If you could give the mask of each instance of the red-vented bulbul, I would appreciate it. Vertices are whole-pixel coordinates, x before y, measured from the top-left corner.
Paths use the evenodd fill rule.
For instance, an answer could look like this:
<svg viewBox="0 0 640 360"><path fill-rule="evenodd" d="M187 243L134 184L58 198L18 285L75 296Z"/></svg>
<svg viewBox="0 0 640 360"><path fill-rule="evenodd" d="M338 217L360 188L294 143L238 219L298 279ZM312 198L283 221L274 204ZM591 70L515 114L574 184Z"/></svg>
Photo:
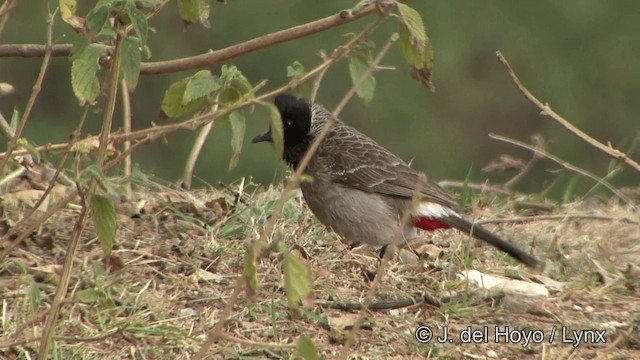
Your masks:
<svg viewBox="0 0 640 360"><path fill-rule="evenodd" d="M292 168L296 168L315 137L328 121L332 121L329 130L305 169L305 173L313 179L300 184L304 199L312 211L322 223L347 240L377 246L385 246L391 244L401 244L417 236L416 228L428 231L453 227L482 240L505 252L530 267L537 268L541 265L535 257L497 236L479 225L474 225L455 211L456 203L444 190L367 136L336 119L321 105L308 103L291 95L285 94L275 97L275 104L281 116L284 139L283 158ZM272 141L271 130L252 139L253 143Z"/></svg>

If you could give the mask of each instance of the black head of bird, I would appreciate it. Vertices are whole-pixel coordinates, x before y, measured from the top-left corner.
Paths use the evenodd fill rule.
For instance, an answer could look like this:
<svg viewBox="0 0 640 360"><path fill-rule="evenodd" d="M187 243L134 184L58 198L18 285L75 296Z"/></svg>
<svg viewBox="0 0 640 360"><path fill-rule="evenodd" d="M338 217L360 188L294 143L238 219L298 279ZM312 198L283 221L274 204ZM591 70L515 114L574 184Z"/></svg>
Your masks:
<svg viewBox="0 0 640 360"><path fill-rule="evenodd" d="M310 133L312 121L312 114L311 105L305 101L288 94L282 94L275 97L275 105L281 117L285 151L283 155L285 161L292 166L296 166L300 156L304 154L308 145L313 138ZM268 131L255 137L251 143L268 142L273 142L271 126Z"/></svg>

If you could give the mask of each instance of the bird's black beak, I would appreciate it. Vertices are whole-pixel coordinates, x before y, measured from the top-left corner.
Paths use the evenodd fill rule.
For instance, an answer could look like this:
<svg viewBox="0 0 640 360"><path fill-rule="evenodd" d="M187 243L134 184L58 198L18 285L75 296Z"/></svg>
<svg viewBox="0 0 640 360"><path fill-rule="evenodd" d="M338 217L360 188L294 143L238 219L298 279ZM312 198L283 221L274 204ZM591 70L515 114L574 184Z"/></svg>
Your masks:
<svg viewBox="0 0 640 360"><path fill-rule="evenodd" d="M272 142L272 135L270 130L253 138L251 142L253 143L266 142L264 141Z"/></svg>

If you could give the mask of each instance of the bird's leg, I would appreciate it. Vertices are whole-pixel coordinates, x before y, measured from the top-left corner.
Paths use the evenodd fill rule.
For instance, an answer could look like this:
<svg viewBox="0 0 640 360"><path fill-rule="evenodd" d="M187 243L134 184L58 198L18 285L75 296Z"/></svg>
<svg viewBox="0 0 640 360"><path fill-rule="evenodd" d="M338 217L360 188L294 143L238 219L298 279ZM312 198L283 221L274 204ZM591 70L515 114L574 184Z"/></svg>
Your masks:
<svg viewBox="0 0 640 360"><path fill-rule="evenodd" d="M388 245L383 245L381 249L380 248L379 257L381 259L383 259L387 249Z"/></svg>

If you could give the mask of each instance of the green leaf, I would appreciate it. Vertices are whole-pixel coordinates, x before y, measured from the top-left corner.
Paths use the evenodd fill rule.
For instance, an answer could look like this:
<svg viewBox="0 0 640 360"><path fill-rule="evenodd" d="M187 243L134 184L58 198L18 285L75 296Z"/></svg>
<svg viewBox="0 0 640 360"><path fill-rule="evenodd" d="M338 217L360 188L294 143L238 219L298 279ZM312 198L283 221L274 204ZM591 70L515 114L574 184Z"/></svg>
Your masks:
<svg viewBox="0 0 640 360"><path fill-rule="evenodd" d="M189 25L199 20L199 6L200 0L178 0L177 2L178 6L179 14L183 21Z"/></svg>
<svg viewBox="0 0 640 360"><path fill-rule="evenodd" d="M363 79L369 68L369 64L371 61L371 55L369 51L365 52L359 52L350 57L349 62L349 73L354 86L357 86L356 91L359 97L368 102L372 100L375 92L376 81L372 74L369 74Z"/></svg>
<svg viewBox="0 0 640 360"><path fill-rule="evenodd" d="M208 96L222 87L221 80L217 77L211 74L210 70L202 70L193 75L187 82L182 101L183 104Z"/></svg>
<svg viewBox="0 0 640 360"><path fill-rule="evenodd" d="M16 108L15 107L12 113L11 121L10 125L11 133L11 135L15 134L19 121L20 117L20 113L18 109Z"/></svg>
<svg viewBox="0 0 640 360"><path fill-rule="evenodd" d="M416 10L405 4L397 2L397 5L401 20L408 32L410 42L416 47L419 53L423 53L425 44L427 41L426 31L420 14Z"/></svg>
<svg viewBox="0 0 640 360"><path fill-rule="evenodd" d="M139 76L141 61L141 52L140 45L141 47L140 39L136 37L127 37L122 40L120 51L122 51L121 58L122 72L128 88L131 92L136 88Z"/></svg>
<svg viewBox="0 0 640 360"><path fill-rule="evenodd" d="M433 91L435 89L431 81L431 71L433 60L433 49L430 40L427 35L421 16L417 11L405 4L401 3L397 3L400 21L401 21L399 33L400 47L406 62L410 65L411 73L414 78Z"/></svg>
<svg viewBox="0 0 640 360"><path fill-rule="evenodd" d="M76 16L77 0L59 0L59 5L61 16L64 22L65 22L71 26L75 29L82 29L84 24L81 18Z"/></svg>
<svg viewBox="0 0 640 360"><path fill-rule="evenodd" d="M117 227L115 207L109 199L101 195L93 194L90 200L90 205L93 211L94 227L103 250L106 256L110 256L116 234Z"/></svg>
<svg viewBox="0 0 640 360"><path fill-rule="evenodd" d="M89 102L93 105L100 92L100 88L97 76L97 73L100 67L98 62L99 58L105 54L106 50L105 46L98 44L88 44L81 42L74 45L74 56L72 61L71 74L71 82L74 93L81 103Z"/></svg>
<svg viewBox="0 0 640 360"><path fill-rule="evenodd" d="M178 7L180 16L187 25L189 25L199 21L204 27L208 28L210 27L209 16L210 11L209 4L208 0L178 0Z"/></svg>
<svg viewBox="0 0 640 360"><path fill-rule="evenodd" d="M20 138L19 140L18 138L18 145L26 149L36 163L40 163L40 158L41 160L40 154L36 147L31 144L28 140L24 138Z"/></svg>
<svg viewBox="0 0 640 360"><path fill-rule="evenodd" d="M419 49L412 44L409 33L406 27L401 23L399 33L399 41L401 50L404 58L410 67L412 77L428 88L433 92L435 88L431 81L431 69L433 61L433 50L430 42L427 37L427 43L425 43L423 52L419 52Z"/></svg>
<svg viewBox="0 0 640 360"><path fill-rule="evenodd" d="M88 288L90 289L85 289L77 292L76 294L76 298L81 302L86 303L93 303L97 301L101 294L97 290L93 288Z"/></svg>
<svg viewBox="0 0 640 360"><path fill-rule="evenodd" d="M222 89L219 98L220 103L231 104L237 102L245 95L252 92L253 88L247 78L234 66L223 65L221 69L220 79L222 83Z"/></svg>
<svg viewBox="0 0 640 360"><path fill-rule="evenodd" d="M312 282L310 274L310 270L308 264L290 252L287 252L284 257L283 268L285 288L289 305L292 311L296 312L301 303L307 303L311 296L312 292Z"/></svg>
<svg viewBox="0 0 640 360"><path fill-rule="evenodd" d="M187 80L181 80L174 83L166 90L163 98L161 107L163 115L164 115L170 118L174 118L197 110L204 104L205 98L202 98L183 104L183 99L187 84Z"/></svg>
<svg viewBox="0 0 640 360"><path fill-rule="evenodd" d="M272 136L272 141L277 154L280 159L283 153L284 147L284 141L283 134L282 121L279 113L277 109L274 105L268 104L268 106L270 113L270 129Z"/></svg>
<svg viewBox="0 0 640 360"><path fill-rule="evenodd" d="M129 16L133 27L136 33L141 40L142 46L146 45L148 37L148 23L145 14L140 10L133 6L129 12Z"/></svg>
<svg viewBox="0 0 640 360"><path fill-rule="evenodd" d="M109 190L110 188L106 177L104 174L96 164L92 164L88 166L83 170L83 174L86 174L91 177L95 179L99 183L102 188ZM82 149L78 150L82 152Z"/></svg>
<svg viewBox="0 0 640 360"><path fill-rule="evenodd" d="M229 170L237 166L242 148L245 134L246 127L246 123L244 115L241 111L238 110L231 113L229 117L232 133L231 145L232 147L232 155L229 164Z"/></svg>
<svg viewBox="0 0 640 360"><path fill-rule="evenodd" d="M298 60L294 61L292 65L288 65L287 68L287 77L292 78L297 78L301 76L305 73L304 67Z"/></svg>
<svg viewBox="0 0 640 360"><path fill-rule="evenodd" d="M77 0L59 0L59 6L61 14L62 19L66 21L68 19L74 16L76 11L77 4Z"/></svg>
<svg viewBox="0 0 640 360"><path fill-rule="evenodd" d="M107 23L111 7L99 4L92 9L87 13L86 18L86 24L88 28L92 34L96 35L100 34Z"/></svg>
<svg viewBox="0 0 640 360"><path fill-rule="evenodd" d="M256 263L257 243L251 243L247 248L245 255L244 261L243 276L245 277L246 287L245 292L247 297L249 301L254 301L257 290L257 270Z"/></svg>
<svg viewBox="0 0 640 360"><path fill-rule="evenodd" d="M315 360L319 359L317 348L311 339L305 336L300 336L297 342L295 351L294 356L300 357L306 360Z"/></svg>

